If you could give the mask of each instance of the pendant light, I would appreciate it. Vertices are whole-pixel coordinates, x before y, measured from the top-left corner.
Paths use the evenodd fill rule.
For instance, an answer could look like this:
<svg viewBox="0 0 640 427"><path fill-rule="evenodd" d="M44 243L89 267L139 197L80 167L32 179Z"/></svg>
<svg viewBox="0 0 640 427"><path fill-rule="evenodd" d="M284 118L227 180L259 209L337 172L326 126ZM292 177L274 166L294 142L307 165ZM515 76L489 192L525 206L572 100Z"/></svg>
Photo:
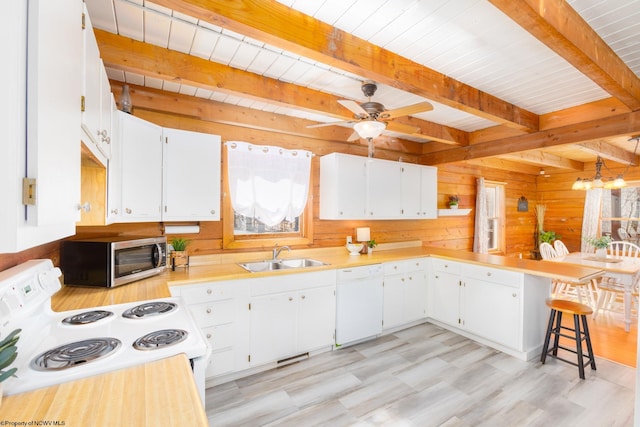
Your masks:
<svg viewBox="0 0 640 427"><path fill-rule="evenodd" d="M598 154L595 165L595 176L591 179L577 178L572 186L572 190L588 190L594 188L619 189L626 186L626 181L624 180L624 176L635 159L639 141L640 141L640 136L634 136L627 141L635 141L636 143L633 153L633 157L622 174L618 174L615 179L606 180L602 175L602 168L608 169L603 159Z"/></svg>

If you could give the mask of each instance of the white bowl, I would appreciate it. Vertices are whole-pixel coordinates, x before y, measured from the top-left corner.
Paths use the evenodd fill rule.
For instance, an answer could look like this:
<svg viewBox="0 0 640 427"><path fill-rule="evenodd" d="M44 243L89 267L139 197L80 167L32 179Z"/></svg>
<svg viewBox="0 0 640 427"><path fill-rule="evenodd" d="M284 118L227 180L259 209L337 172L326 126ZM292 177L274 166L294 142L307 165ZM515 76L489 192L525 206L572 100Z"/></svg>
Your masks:
<svg viewBox="0 0 640 427"><path fill-rule="evenodd" d="M350 255L360 255L360 251L364 245L361 243L358 244L346 244L346 247L347 249L350 253Z"/></svg>

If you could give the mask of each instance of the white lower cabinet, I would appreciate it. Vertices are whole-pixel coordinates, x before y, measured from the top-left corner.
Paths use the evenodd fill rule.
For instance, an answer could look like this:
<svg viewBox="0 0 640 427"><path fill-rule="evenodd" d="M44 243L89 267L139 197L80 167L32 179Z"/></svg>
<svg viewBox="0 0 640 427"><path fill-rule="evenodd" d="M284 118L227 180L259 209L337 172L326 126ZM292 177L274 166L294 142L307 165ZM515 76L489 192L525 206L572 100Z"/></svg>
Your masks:
<svg viewBox="0 0 640 427"><path fill-rule="evenodd" d="M250 366L258 366L333 345L334 341L336 301L335 297L336 279L335 270L285 275L268 278L250 279Z"/></svg>
<svg viewBox="0 0 640 427"><path fill-rule="evenodd" d="M185 301L197 324L202 330L212 349L212 353L206 372L207 379L244 370L249 367L248 359L249 349L249 313L248 309L249 293L249 285L247 280L233 280L235 281L213 282L171 287L171 293L175 296L181 296Z"/></svg>
<svg viewBox="0 0 640 427"><path fill-rule="evenodd" d="M428 285L426 266L428 262L426 258L406 260L384 263L383 268L384 272L383 299L383 329L398 327L427 317Z"/></svg>
<svg viewBox="0 0 640 427"><path fill-rule="evenodd" d="M435 258L431 258L431 269L429 291L429 316L437 323L463 335L482 342L521 359L528 360L539 355L542 344L548 311L544 302L549 294L550 280L545 278L508 270Z"/></svg>

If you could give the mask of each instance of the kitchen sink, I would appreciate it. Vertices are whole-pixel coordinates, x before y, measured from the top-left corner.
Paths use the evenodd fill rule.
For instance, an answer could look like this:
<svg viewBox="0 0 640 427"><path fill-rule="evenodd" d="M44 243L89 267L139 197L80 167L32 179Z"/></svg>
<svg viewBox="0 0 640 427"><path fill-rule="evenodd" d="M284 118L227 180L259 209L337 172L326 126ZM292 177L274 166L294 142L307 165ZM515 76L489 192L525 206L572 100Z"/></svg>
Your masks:
<svg viewBox="0 0 640 427"><path fill-rule="evenodd" d="M291 269L313 267L326 265L326 263L316 260L308 258L302 258L298 259L269 260L239 263L240 266L251 272L259 272L272 271L286 269Z"/></svg>

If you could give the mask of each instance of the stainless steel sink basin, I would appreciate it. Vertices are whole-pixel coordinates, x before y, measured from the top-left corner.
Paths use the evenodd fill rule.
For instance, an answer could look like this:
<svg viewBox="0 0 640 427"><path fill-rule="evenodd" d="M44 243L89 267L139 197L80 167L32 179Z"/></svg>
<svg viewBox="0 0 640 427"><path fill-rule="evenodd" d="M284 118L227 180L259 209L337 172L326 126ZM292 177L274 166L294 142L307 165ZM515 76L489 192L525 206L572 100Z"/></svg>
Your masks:
<svg viewBox="0 0 640 427"><path fill-rule="evenodd" d="M299 259L288 259L273 261L275 260L269 260L239 263L240 266L251 272L262 272L286 269L305 268L326 265L325 263L317 260L306 258L301 258Z"/></svg>
<svg viewBox="0 0 640 427"><path fill-rule="evenodd" d="M301 258L299 259L284 259L280 262L284 265L291 268L299 268L312 267L321 266L326 264L320 261L308 258Z"/></svg>

